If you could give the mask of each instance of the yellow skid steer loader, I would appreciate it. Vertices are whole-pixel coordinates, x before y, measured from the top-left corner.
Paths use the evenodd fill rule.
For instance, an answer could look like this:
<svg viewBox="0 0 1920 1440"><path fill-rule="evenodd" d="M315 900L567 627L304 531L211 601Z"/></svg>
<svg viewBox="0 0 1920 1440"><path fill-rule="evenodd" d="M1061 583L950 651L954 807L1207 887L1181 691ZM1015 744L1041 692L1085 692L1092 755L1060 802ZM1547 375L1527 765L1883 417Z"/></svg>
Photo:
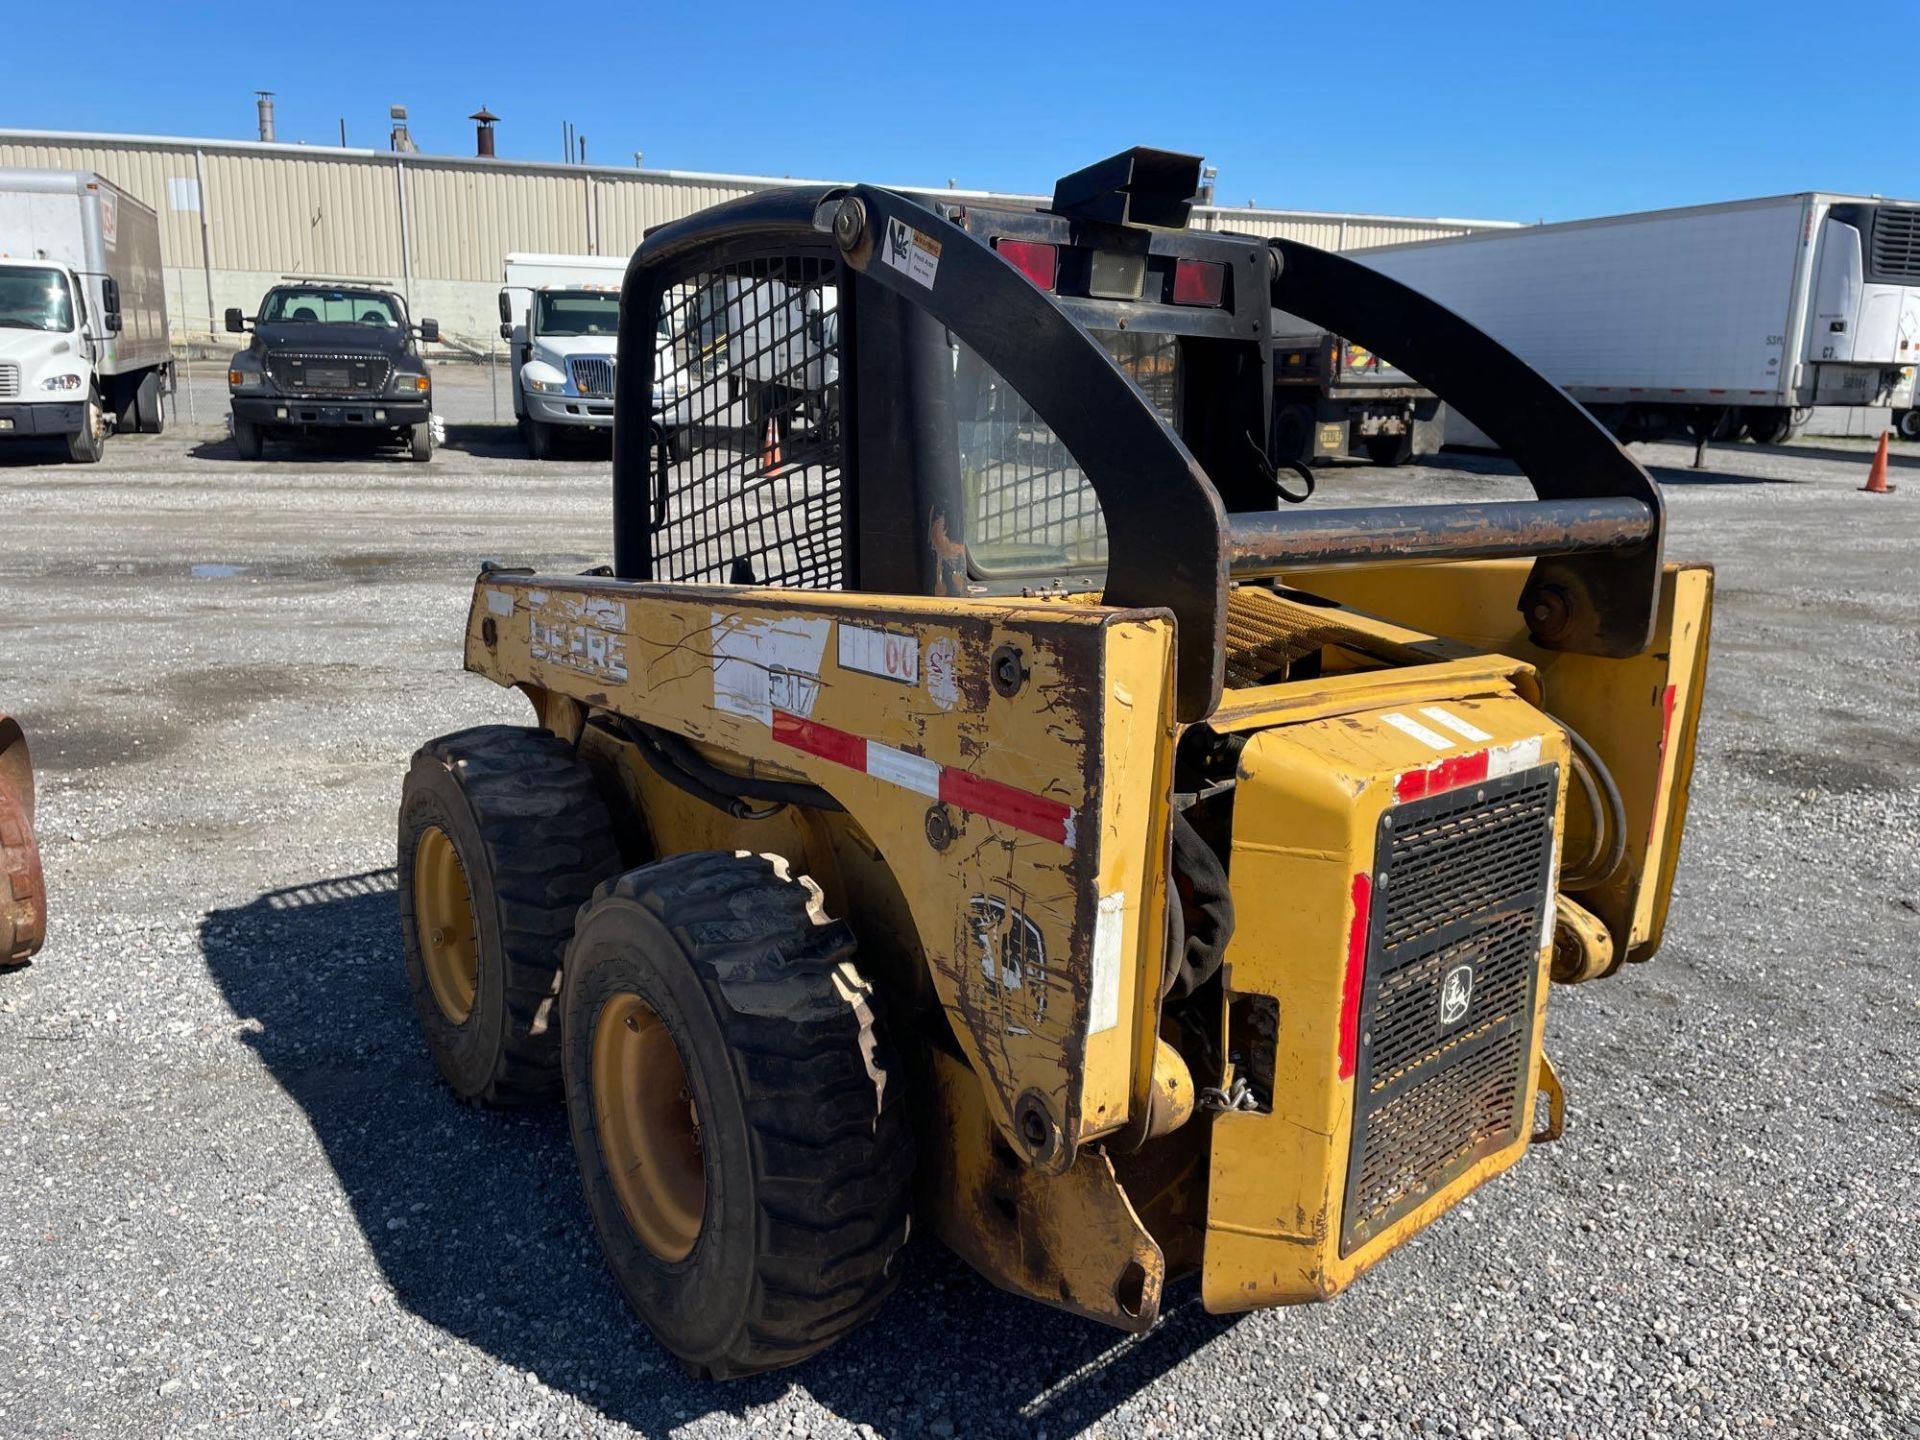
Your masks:
<svg viewBox="0 0 1920 1440"><path fill-rule="evenodd" d="M1644 471L1578 406L1471 326L1390 280L1310 247L1185 228L1199 162L1137 149L1062 179L1049 207L1017 212L857 186L773 188L657 229L633 257L621 296L612 567L577 576L483 567L464 640L467 669L527 694L537 725L479 728L427 743L406 779L398 827L407 968L430 1050L451 1089L476 1103L566 1098L584 1188L606 1258L636 1312L695 1374L725 1378L802 1360L872 1316L894 1284L913 1220L1003 1287L1134 1332L1153 1324L1169 1279L1196 1272L1205 1306L1222 1312L1330 1297L1561 1125L1560 1089L1541 1047L1548 983L1606 976L1658 947L1682 829L1707 646L1711 573L1662 563L1663 502ZM1459 406L1521 463L1534 498L1490 504L1343 508L1316 501L1267 452L1273 310L1352 337Z"/></svg>

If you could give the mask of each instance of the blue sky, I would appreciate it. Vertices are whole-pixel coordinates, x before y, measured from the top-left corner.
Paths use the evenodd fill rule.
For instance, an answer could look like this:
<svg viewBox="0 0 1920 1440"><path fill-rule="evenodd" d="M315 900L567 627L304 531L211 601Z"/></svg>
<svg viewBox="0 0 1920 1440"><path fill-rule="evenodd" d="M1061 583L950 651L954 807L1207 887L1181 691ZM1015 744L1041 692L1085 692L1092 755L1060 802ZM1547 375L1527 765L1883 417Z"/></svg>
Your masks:
<svg viewBox="0 0 1920 1440"><path fill-rule="evenodd" d="M1920 194L1920 151L1908 77L1911 37L1856 17L1843 44L1817 30L1831 6L1665 3L1416 4L1281 0L1245 7L1162 3L890 4L840 9L754 3L567 6L408 3L268 4L127 6L123 50L104 70L19 64L20 56L68 54L80 36L71 13L54 6L11 6L0 126L253 138L253 89L276 90L280 139L337 144L341 116L353 145L384 145L389 103L406 103L422 150L469 153L469 114L483 103L499 114L502 155L559 159L563 121L572 120L596 162L704 170L1044 191L1056 175L1135 143L1200 152L1219 168L1223 203L1477 218L1556 219L1812 188Z"/></svg>

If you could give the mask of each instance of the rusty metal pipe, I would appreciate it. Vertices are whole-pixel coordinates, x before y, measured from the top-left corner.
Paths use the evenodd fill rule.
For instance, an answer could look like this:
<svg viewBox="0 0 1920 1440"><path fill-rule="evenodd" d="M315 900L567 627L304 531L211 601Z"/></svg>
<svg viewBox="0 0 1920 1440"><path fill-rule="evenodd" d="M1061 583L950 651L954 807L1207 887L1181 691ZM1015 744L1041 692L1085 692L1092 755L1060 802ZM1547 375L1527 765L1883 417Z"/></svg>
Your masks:
<svg viewBox="0 0 1920 1440"><path fill-rule="evenodd" d="M1235 578L1256 578L1298 569L1353 565L1384 561L1514 558L1632 549L1655 539L1656 521L1652 509L1639 499L1615 497L1571 500L1502 502L1473 505L1364 507L1316 511L1310 508L1231 515L1228 525L1229 572Z"/></svg>

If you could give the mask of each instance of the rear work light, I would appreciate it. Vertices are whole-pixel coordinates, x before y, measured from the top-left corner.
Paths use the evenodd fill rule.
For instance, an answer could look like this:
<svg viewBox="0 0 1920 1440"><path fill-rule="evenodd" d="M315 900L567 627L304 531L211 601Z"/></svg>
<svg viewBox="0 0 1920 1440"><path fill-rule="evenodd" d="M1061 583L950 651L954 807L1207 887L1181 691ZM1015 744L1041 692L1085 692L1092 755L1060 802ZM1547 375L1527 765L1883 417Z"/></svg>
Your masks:
<svg viewBox="0 0 1920 1440"><path fill-rule="evenodd" d="M1176 262L1173 290L1173 303L1181 305L1219 307L1223 303L1226 266L1220 263L1181 259Z"/></svg>
<svg viewBox="0 0 1920 1440"><path fill-rule="evenodd" d="M1050 244L996 237L993 243L996 251L1015 268L1025 275L1042 290L1052 292L1056 287L1058 260L1057 246Z"/></svg>

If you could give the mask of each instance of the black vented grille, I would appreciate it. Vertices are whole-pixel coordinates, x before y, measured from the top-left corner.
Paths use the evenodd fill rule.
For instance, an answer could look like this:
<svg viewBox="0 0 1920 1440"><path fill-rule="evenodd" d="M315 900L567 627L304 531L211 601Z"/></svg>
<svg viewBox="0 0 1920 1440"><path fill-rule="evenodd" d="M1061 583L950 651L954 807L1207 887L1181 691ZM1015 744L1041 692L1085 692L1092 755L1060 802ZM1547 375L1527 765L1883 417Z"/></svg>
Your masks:
<svg viewBox="0 0 1920 1440"><path fill-rule="evenodd" d="M1881 205L1874 212L1870 244L1872 261L1871 268L1875 278L1886 281L1920 283L1920 207L1900 207Z"/></svg>
<svg viewBox="0 0 1920 1440"><path fill-rule="evenodd" d="M571 358L569 365L575 387L581 395L595 397L611 397L613 390L614 362L610 357L594 356Z"/></svg>
<svg viewBox="0 0 1920 1440"><path fill-rule="evenodd" d="M1359 1021L1354 1124L1342 1234L1342 1254L1349 1253L1426 1200L1475 1162L1516 1140L1528 1099L1532 1015L1547 909L1552 903L1552 827L1558 788L1558 767L1546 766L1402 805L1382 817Z"/></svg>
<svg viewBox="0 0 1920 1440"><path fill-rule="evenodd" d="M652 574L661 580L838 589L846 582L846 518L843 499L838 294L835 261L825 256L784 256L775 259L744 261L696 274L670 287L663 300L655 354L654 414L668 440L658 460L652 522Z"/></svg>
<svg viewBox="0 0 1920 1440"><path fill-rule="evenodd" d="M370 355L278 352L269 354L265 360L268 374L282 391L290 394L365 397L383 392L390 376L390 362L382 357Z"/></svg>

